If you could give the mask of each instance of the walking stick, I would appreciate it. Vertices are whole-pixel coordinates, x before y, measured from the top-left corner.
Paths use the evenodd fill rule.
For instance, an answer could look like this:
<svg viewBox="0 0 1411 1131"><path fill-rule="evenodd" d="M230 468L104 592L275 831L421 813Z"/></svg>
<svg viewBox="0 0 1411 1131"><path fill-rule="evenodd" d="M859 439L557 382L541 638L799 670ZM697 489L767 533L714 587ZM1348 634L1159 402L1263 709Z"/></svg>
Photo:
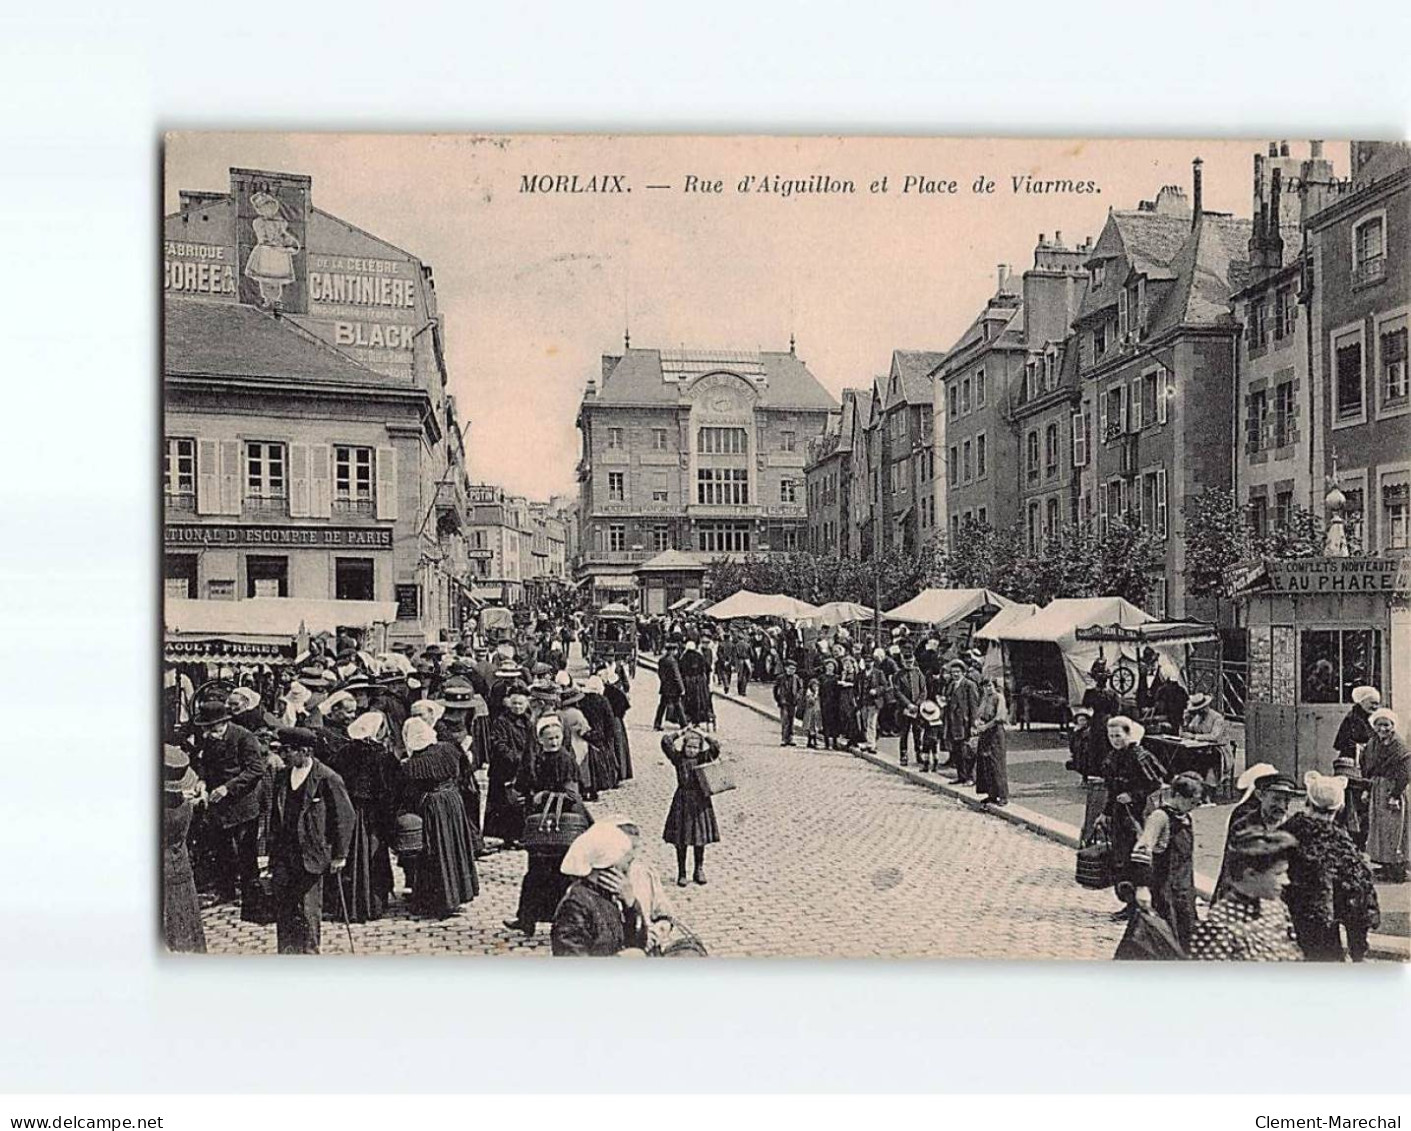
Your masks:
<svg viewBox="0 0 1411 1131"><path fill-rule="evenodd" d="M340 900L340 905L349 943L350 953L356 953L351 929L350 918L343 885L343 878L342 869L335 874Z"/></svg>

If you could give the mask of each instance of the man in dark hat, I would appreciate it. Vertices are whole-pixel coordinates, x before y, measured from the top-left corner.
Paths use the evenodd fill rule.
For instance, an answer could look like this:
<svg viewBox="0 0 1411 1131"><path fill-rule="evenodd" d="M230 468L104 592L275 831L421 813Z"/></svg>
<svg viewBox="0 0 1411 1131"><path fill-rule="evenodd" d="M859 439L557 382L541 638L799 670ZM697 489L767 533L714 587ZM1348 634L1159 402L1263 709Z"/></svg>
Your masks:
<svg viewBox="0 0 1411 1131"><path fill-rule="evenodd" d="M324 877L327 873L336 879L346 864L354 826L355 811L341 776L312 756L316 737L309 729L284 727L277 732L286 764L276 780L269 830L269 850L277 929L277 946L280 953L319 953Z"/></svg>
<svg viewBox="0 0 1411 1131"><path fill-rule="evenodd" d="M265 763L262 749L253 732L233 722L226 704L209 700L200 704L194 724L196 729L195 758L199 775L208 787L210 854L214 864L217 898L223 903L243 896L257 878L258 830L260 811L260 787Z"/></svg>
<svg viewBox="0 0 1411 1131"><path fill-rule="evenodd" d="M945 765L954 768L957 774L954 782L961 784L972 781L974 758L971 739L979 703L978 687L966 676L965 664L959 660L952 660L946 667L948 681L943 719L943 736L950 756Z"/></svg>
<svg viewBox="0 0 1411 1131"><path fill-rule="evenodd" d="M659 701L653 724L654 730L661 731L664 718L680 724L684 719L681 704L684 693L684 683L678 659L678 643L673 639L667 641L658 666L659 690Z"/></svg>
<svg viewBox="0 0 1411 1131"><path fill-rule="evenodd" d="M776 679L773 691L773 696L780 713L781 729L781 746L795 746L793 735L796 710L803 697L804 688L802 679L797 675L797 663L791 658L785 661L783 673Z"/></svg>
<svg viewBox="0 0 1411 1131"><path fill-rule="evenodd" d="M923 769L929 769L928 760L923 755L922 749L925 727L919 716L920 704L927 699L927 688L924 673L917 667L914 652L903 650L901 657L901 667L893 681L893 688L898 702L898 714L900 765L907 766L909 759L909 746L914 740L918 761Z"/></svg>

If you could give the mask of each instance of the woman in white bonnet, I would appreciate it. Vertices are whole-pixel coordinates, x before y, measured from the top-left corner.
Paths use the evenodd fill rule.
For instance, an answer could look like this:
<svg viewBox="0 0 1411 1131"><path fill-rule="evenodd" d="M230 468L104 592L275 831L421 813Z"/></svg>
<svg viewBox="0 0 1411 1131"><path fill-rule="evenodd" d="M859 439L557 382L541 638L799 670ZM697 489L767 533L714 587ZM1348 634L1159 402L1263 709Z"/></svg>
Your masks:
<svg viewBox="0 0 1411 1131"><path fill-rule="evenodd" d="M1379 880L1391 883L1405 883L1407 878L1408 834L1411 829L1408 814L1408 786L1411 782L1411 753L1399 733L1399 719L1391 709L1381 708L1372 713L1369 720L1374 735L1362 751L1362 774L1371 784L1367 845L1367 853L1379 870Z"/></svg>
<svg viewBox="0 0 1411 1131"><path fill-rule="evenodd" d="M1289 884L1285 894L1298 943L1307 960L1341 962L1349 954L1354 962L1360 962L1368 951L1367 934L1380 925L1379 905L1371 874L1346 830L1335 821L1345 802L1347 778L1310 771L1305 776L1306 802L1304 810L1287 819L1281 828L1297 840L1297 846L1290 855ZM1346 932L1346 950L1341 934Z"/></svg>

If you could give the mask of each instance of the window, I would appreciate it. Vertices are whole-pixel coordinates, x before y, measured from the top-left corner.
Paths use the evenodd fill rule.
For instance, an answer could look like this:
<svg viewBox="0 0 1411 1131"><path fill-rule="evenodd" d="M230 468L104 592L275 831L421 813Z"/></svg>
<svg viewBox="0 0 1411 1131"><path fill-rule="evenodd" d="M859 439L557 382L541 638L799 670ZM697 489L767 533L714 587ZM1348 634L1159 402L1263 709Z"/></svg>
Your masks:
<svg viewBox="0 0 1411 1131"><path fill-rule="evenodd" d="M1031 359L1025 364L1025 375L1024 396L1025 402L1030 402L1038 398L1039 392L1039 360Z"/></svg>
<svg viewBox="0 0 1411 1131"><path fill-rule="evenodd" d="M655 504L665 504L669 502L669 493L667 489L663 488L654 488L651 497L651 501Z"/></svg>
<svg viewBox="0 0 1411 1131"><path fill-rule="evenodd" d="M1147 424L1155 424L1158 419L1158 408L1159 386L1161 375L1160 371L1153 371L1143 375L1141 379L1141 420Z"/></svg>
<svg viewBox="0 0 1411 1131"><path fill-rule="evenodd" d="M608 472L607 476L608 486L608 502L625 502L625 472Z"/></svg>
<svg viewBox="0 0 1411 1131"><path fill-rule="evenodd" d="M973 480L972 441L965 440L962 446L962 474L964 482L968 483Z"/></svg>
<svg viewBox="0 0 1411 1131"><path fill-rule="evenodd" d="M744 455L748 453L748 439L746 429L727 427L702 427L698 433L698 450L699 454L724 455Z"/></svg>
<svg viewBox="0 0 1411 1131"><path fill-rule="evenodd" d="M1348 540L1360 546L1364 543L1365 516L1365 494L1364 489L1365 473L1353 482L1343 481L1339 485L1345 496L1344 519Z"/></svg>
<svg viewBox="0 0 1411 1131"><path fill-rule="evenodd" d="M368 447L356 447L336 444L333 449L335 502L344 508L349 508L354 504L364 504L371 508L373 497L373 449Z"/></svg>
<svg viewBox="0 0 1411 1131"><path fill-rule="evenodd" d="M1107 335L1105 326L1099 326L1094 329L1092 333L1092 347L1094 360L1101 360L1107 351Z"/></svg>
<svg viewBox="0 0 1411 1131"><path fill-rule="evenodd" d="M1259 538L1266 537L1270 532L1269 517L1269 510L1267 497L1261 495L1251 499L1249 509L1249 518L1250 526L1255 536Z"/></svg>
<svg viewBox="0 0 1411 1131"><path fill-rule="evenodd" d="M1060 505L1058 497L1050 497L1045 503L1045 522L1044 531L1046 540L1052 540L1057 538L1060 525Z"/></svg>
<svg viewBox="0 0 1411 1131"><path fill-rule="evenodd" d="M1118 294L1118 335L1125 338L1129 329L1129 299L1128 288L1123 287Z"/></svg>
<svg viewBox="0 0 1411 1131"><path fill-rule="evenodd" d="M1408 505L1411 501L1411 473L1402 471L1383 474L1381 478L1381 520L1380 529L1382 548L1386 550L1403 550L1411 548L1411 541L1408 537Z"/></svg>
<svg viewBox="0 0 1411 1131"><path fill-rule="evenodd" d="M987 507L982 506L977 509L977 522L982 526L987 525Z"/></svg>
<svg viewBox="0 0 1411 1131"><path fill-rule="evenodd" d="M246 597L288 597L288 557L269 557L250 555L246 560L247 588Z"/></svg>
<svg viewBox="0 0 1411 1131"><path fill-rule="evenodd" d="M1276 493L1275 500L1274 521L1276 529L1284 530L1288 528L1291 517L1293 499L1292 490L1283 490Z"/></svg>
<svg viewBox="0 0 1411 1131"><path fill-rule="evenodd" d="M1381 686L1381 631L1372 629L1327 630L1303 630L1300 643L1300 702L1316 704L1350 703L1352 688L1363 685Z"/></svg>
<svg viewBox="0 0 1411 1131"><path fill-rule="evenodd" d="M958 471L959 455L957 446L953 445L949 447L947 467L949 485L954 486L959 482L958 477Z"/></svg>
<svg viewBox="0 0 1411 1131"><path fill-rule="evenodd" d="M951 546L955 547L959 545L959 514L952 514L949 521Z"/></svg>
<svg viewBox="0 0 1411 1131"><path fill-rule="evenodd" d="M722 469L700 468L698 472L698 503L706 505L747 505L749 501L748 470L728 468Z"/></svg>
<svg viewBox="0 0 1411 1131"><path fill-rule="evenodd" d="M986 375L984 369L979 369L974 376L974 401L976 408L981 408L985 406L987 393L986 390Z"/></svg>
<svg viewBox="0 0 1411 1131"><path fill-rule="evenodd" d="M1403 314L1381 323L1378 328L1378 381L1383 407L1404 407L1408 402L1408 385L1407 354L1408 340L1407 317Z"/></svg>
<svg viewBox="0 0 1411 1131"><path fill-rule="evenodd" d="M977 479L985 477L987 470L987 437L985 433L979 433L975 440L976 445L975 452L975 473Z"/></svg>
<svg viewBox="0 0 1411 1131"><path fill-rule="evenodd" d="M797 491L797 480L790 478L782 478L779 485L780 489L780 494L779 498L781 503L792 504L798 502Z"/></svg>
<svg viewBox="0 0 1411 1131"><path fill-rule="evenodd" d="M1109 442L1123 434L1126 430L1125 397L1126 389L1124 385L1117 385L1107 390L1102 402L1104 439Z"/></svg>
<svg viewBox="0 0 1411 1131"><path fill-rule="evenodd" d="M247 444L247 497L257 500L282 500L286 497L287 487L285 475L285 447L282 443L251 442Z"/></svg>
<svg viewBox="0 0 1411 1131"><path fill-rule="evenodd" d="M374 560L367 558L335 558L335 600L374 601Z"/></svg>
<svg viewBox="0 0 1411 1131"><path fill-rule="evenodd" d="M1297 299L1292 286L1278 288L1275 297L1274 335L1276 339L1292 338L1295 334L1297 326Z"/></svg>
<svg viewBox="0 0 1411 1131"><path fill-rule="evenodd" d="M1168 579L1163 577L1159 579L1153 579L1153 583L1149 589L1145 603L1146 610L1157 620L1167 619L1169 606Z"/></svg>
<svg viewBox="0 0 1411 1131"><path fill-rule="evenodd" d="M1358 329L1336 337L1333 344L1336 391L1335 413L1339 421L1360 418L1363 414L1363 353L1361 333Z"/></svg>
<svg viewBox="0 0 1411 1131"><path fill-rule="evenodd" d="M1275 387L1272 425L1274 434L1273 443L1274 448L1281 448L1293 442L1297 415L1297 408L1293 393L1293 382L1286 380Z"/></svg>
<svg viewBox="0 0 1411 1131"><path fill-rule="evenodd" d="M1101 290L1104 284L1105 272L1105 264L1101 262L1093 264L1090 268L1090 285L1093 290Z"/></svg>
<svg viewBox="0 0 1411 1131"><path fill-rule="evenodd" d="M794 452L796 449L796 433L791 430L785 430L780 432L780 445L781 451L788 452Z"/></svg>
<svg viewBox="0 0 1411 1131"><path fill-rule="evenodd" d="M1119 479L1115 479L1108 482L1105 490L1100 498L1101 509L1100 514L1100 528L1102 533L1106 533L1109 522L1117 522L1123 519L1124 515L1123 494L1123 482Z"/></svg>
<svg viewBox="0 0 1411 1131"><path fill-rule="evenodd" d="M608 448L614 450L623 448L623 430L619 427L608 427Z"/></svg>
<svg viewBox="0 0 1411 1131"><path fill-rule="evenodd" d="M1040 506L1037 501L1033 501L1028 504L1027 511L1027 538L1028 550L1030 554L1036 554L1040 547Z"/></svg>
<svg viewBox="0 0 1411 1131"><path fill-rule="evenodd" d="M1054 478L1058 475L1059 452L1058 425L1055 423L1051 423L1046 426L1044 439L1045 459L1045 478Z"/></svg>
<svg viewBox="0 0 1411 1131"><path fill-rule="evenodd" d="M1385 217L1381 214L1376 214L1360 222L1353 228L1353 241L1354 259L1352 275L1352 284L1358 286L1378 282L1385 276Z"/></svg>
<svg viewBox="0 0 1411 1131"><path fill-rule="evenodd" d="M972 386L971 379L967 377L962 381L961 392L961 410L962 414L968 414L972 409Z"/></svg>
<svg viewBox="0 0 1411 1131"><path fill-rule="evenodd" d="M655 451L664 451L668 450L668 430L664 428L653 428L653 447Z"/></svg>
<svg viewBox="0 0 1411 1131"><path fill-rule="evenodd" d="M655 552L663 552L670 549L670 533L668 525L657 525L652 528L652 545Z"/></svg>
<svg viewBox="0 0 1411 1131"><path fill-rule="evenodd" d="M1249 452L1260 452L1265 446L1265 431L1268 415L1268 398L1265 390L1260 390L1251 394L1248 399L1247 430L1246 444Z"/></svg>
<svg viewBox="0 0 1411 1131"><path fill-rule="evenodd" d="M1158 502L1158 475L1156 471L1150 471L1143 474L1141 481L1140 506L1139 522L1142 528L1148 530L1154 529Z"/></svg>
<svg viewBox="0 0 1411 1131"><path fill-rule="evenodd" d="M1268 335L1268 312L1266 304L1262 299L1254 299L1249 304L1249 350L1254 351L1259 350L1267 345Z"/></svg>
<svg viewBox="0 0 1411 1131"><path fill-rule="evenodd" d="M1045 391L1050 391L1058 387L1058 360L1056 351L1051 347L1045 352L1044 365L1043 387Z"/></svg>
<svg viewBox="0 0 1411 1131"><path fill-rule="evenodd" d="M612 552L619 553L626 551L626 524L610 524L608 528L608 549Z"/></svg>
<svg viewBox="0 0 1411 1131"><path fill-rule="evenodd" d="M196 488L196 449L194 439L176 439L168 438L164 462L164 492L168 506L180 509L194 509Z"/></svg>
<svg viewBox="0 0 1411 1131"><path fill-rule="evenodd" d="M197 556L193 554L166 554L164 560L164 591L167 599L194 599L198 597L197 582Z"/></svg>
<svg viewBox="0 0 1411 1131"><path fill-rule="evenodd" d="M1073 466L1082 468L1088 464L1088 416L1086 412L1081 412L1074 415L1071 420L1073 448Z"/></svg>
<svg viewBox="0 0 1411 1131"><path fill-rule="evenodd" d="M750 551L751 527L749 523L701 523L697 529L698 550L705 552L725 553Z"/></svg>
<svg viewBox="0 0 1411 1131"><path fill-rule="evenodd" d="M1028 483L1034 484L1040 480L1040 445L1039 436L1037 430L1031 430L1026 436L1026 478Z"/></svg>

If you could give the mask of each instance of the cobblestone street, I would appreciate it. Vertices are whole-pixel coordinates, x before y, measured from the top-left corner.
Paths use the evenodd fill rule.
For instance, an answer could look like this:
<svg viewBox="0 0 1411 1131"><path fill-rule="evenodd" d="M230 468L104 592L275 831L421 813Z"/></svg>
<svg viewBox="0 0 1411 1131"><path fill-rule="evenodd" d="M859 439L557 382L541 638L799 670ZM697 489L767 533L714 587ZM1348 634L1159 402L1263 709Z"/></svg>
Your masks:
<svg viewBox="0 0 1411 1131"><path fill-rule="evenodd" d="M1114 904L1109 893L1087 891L1074 885L1072 853L1059 845L908 784L844 753L780 748L773 724L746 709L717 700L722 744L735 762L739 788L715 800L723 841L707 851L707 885L676 888L674 854L659 838L676 780L649 725L656 700L656 675L642 667L635 680L629 721L636 777L592 807L596 814L626 813L642 825L646 853L665 881L680 916L696 930L714 956L936 957L1105 959L1111 956L1120 931L1107 917ZM531 940L500 925L514 913L526 856L519 852L490 855L479 862L482 894L458 914L440 922L411 918L397 896L387 919L351 928L358 953L549 955L546 926ZM274 953L274 928L241 923L233 904L204 913L209 948L216 953ZM323 953L347 953L347 935L340 921L324 920Z"/></svg>

